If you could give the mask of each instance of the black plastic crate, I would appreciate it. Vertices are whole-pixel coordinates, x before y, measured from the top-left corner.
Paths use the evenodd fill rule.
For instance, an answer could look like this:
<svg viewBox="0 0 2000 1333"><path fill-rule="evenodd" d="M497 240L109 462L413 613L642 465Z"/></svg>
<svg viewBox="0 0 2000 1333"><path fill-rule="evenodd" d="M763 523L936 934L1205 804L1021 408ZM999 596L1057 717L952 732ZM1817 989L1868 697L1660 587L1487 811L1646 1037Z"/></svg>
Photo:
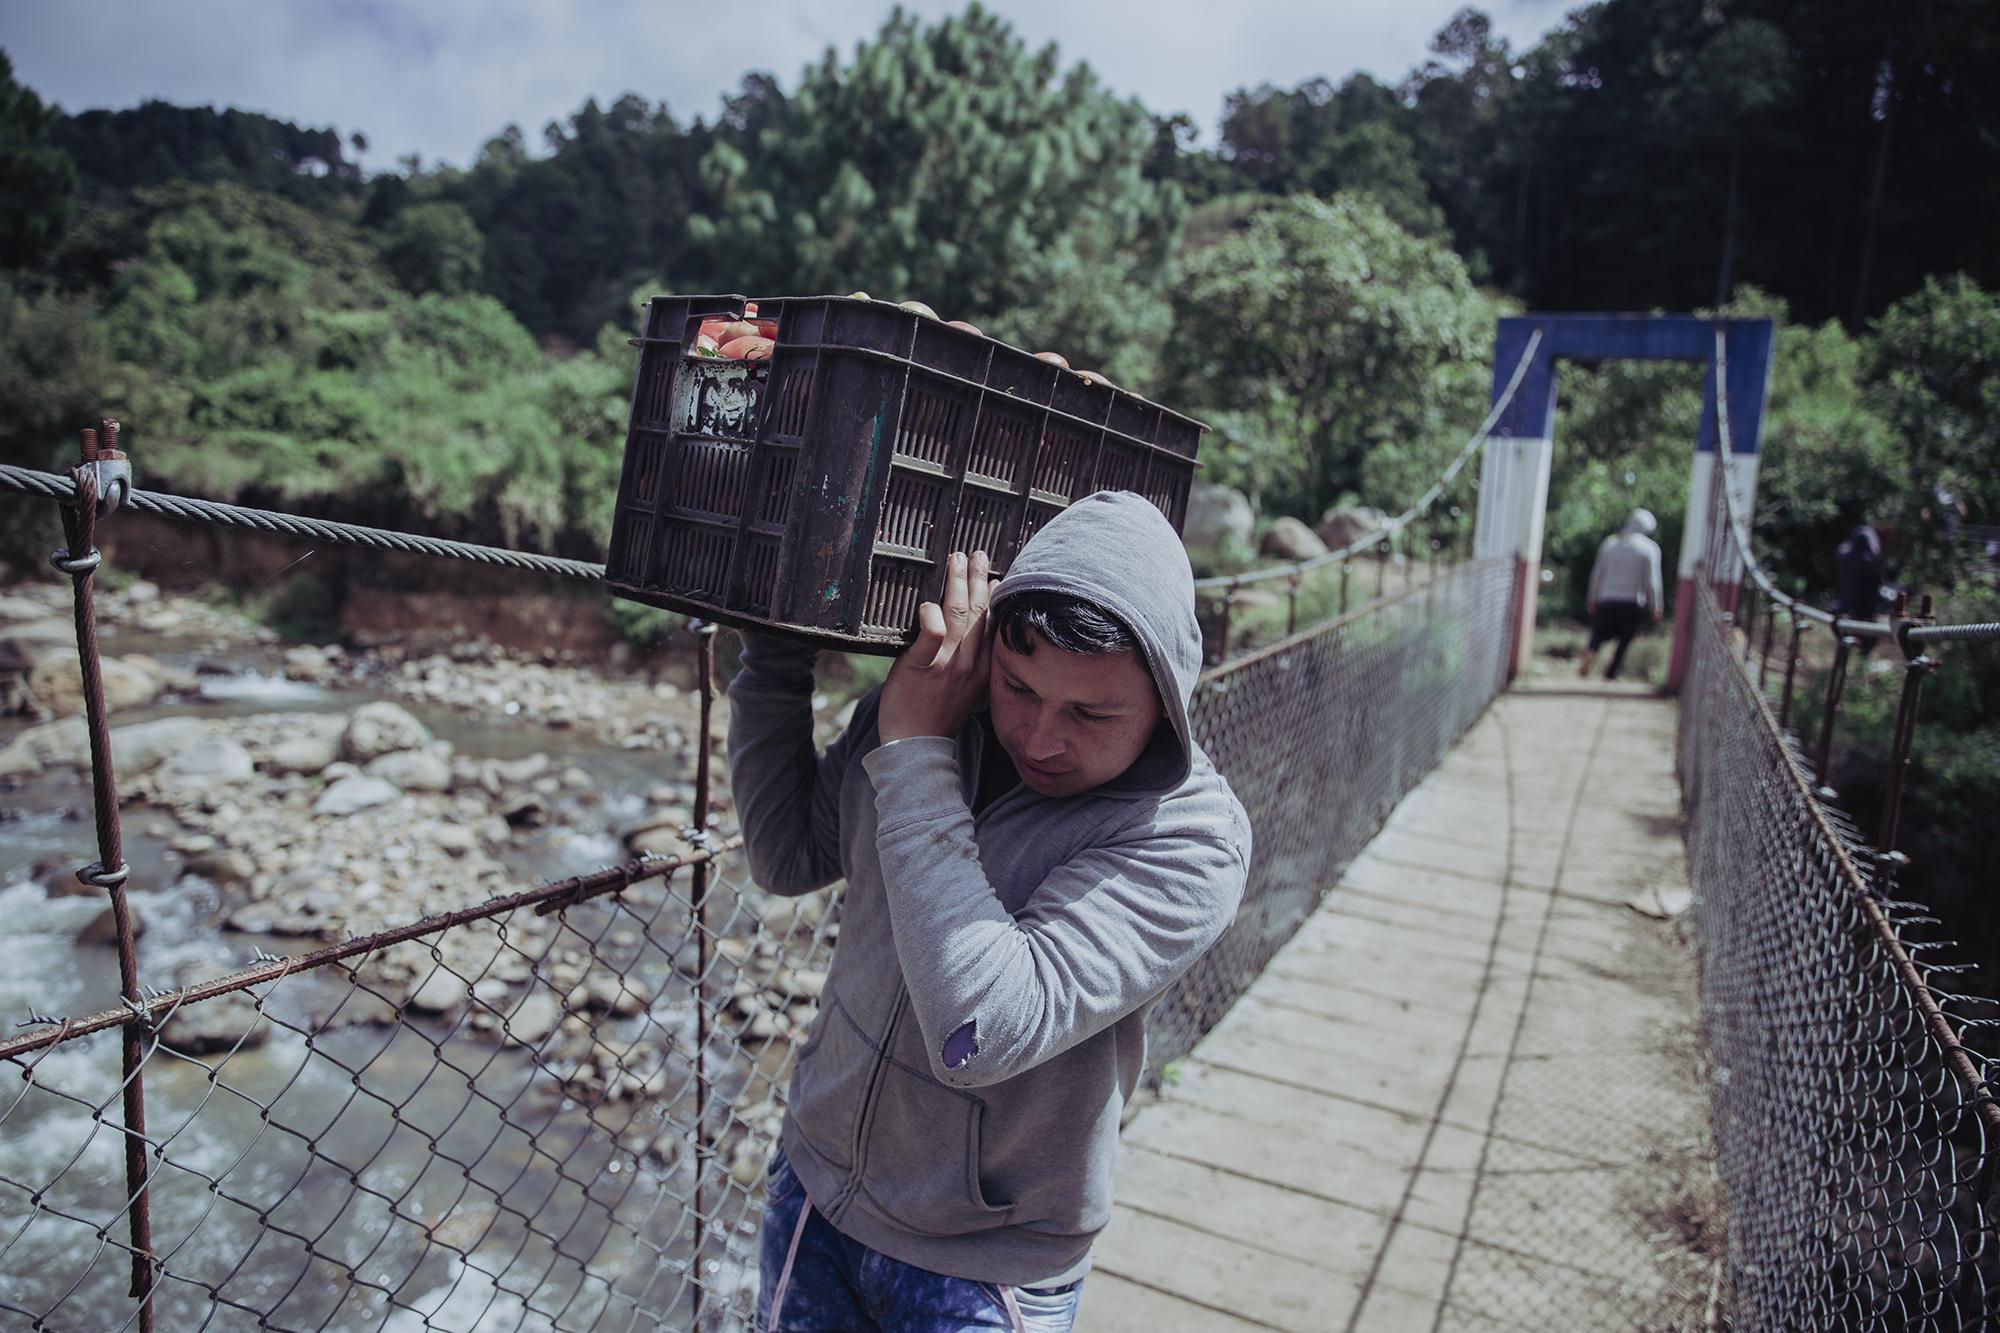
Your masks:
<svg viewBox="0 0 2000 1333"><path fill-rule="evenodd" d="M1181 529L1203 424L989 338L884 302L842 297L757 299L755 319L776 322L775 349L767 361L747 362L693 354L703 319L744 317L745 297L655 296L647 306L606 577L617 595L722 622L782 630L848 651L894 653L914 637L918 605L941 596L948 554L984 548L1002 573L1024 541L1069 503L1099 489L1137 490Z"/></svg>

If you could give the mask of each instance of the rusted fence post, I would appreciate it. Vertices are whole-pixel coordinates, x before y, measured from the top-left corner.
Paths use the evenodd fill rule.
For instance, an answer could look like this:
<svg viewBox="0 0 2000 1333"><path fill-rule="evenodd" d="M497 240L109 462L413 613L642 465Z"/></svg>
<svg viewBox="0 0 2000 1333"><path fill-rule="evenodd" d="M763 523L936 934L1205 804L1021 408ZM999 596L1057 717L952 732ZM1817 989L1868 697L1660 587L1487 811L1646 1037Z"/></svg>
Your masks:
<svg viewBox="0 0 2000 1333"><path fill-rule="evenodd" d="M1758 681L1759 694L1765 693L1770 663L1776 619L1777 606L1767 596L1765 600L1764 633Z"/></svg>
<svg viewBox="0 0 2000 1333"><path fill-rule="evenodd" d="M108 419L81 433L81 463L73 469L74 500L60 510L66 545L51 556L52 565L72 579L75 625L91 763L98 860L77 872L78 881L108 892L118 951L121 998L136 1013L143 1014L145 1001L138 979L134 925L125 889L130 869L123 860L118 798L97 642L92 575L102 562L94 543L96 522L122 502L130 488L130 468L119 446L119 423ZM151 1239L150 1190L144 1108L143 1047L152 1030L149 1018L123 1026L122 1100L129 1235L132 1249L130 1295L140 1301L139 1327L147 1333L153 1329L154 1258Z"/></svg>
<svg viewBox="0 0 2000 1333"><path fill-rule="evenodd" d="M1931 599L1925 596L1918 621L1898 618L1895 643L1905 654L1905 668L1895 732L1885 778L1882 816L1876 843L1879 857L1885 858L1894 854L1899 830L1900 803L1904 792L1918 718L1923 679L1937 668L1938 662L1908 643L1905 633L1913 624L1929 619Z"/></svg>
<svg viewBox="0 0 2000 1333"><path fill-rule="evenodd" d="M1222 609L1220 635L1215 662L1218 664L1229 659L1233 617L1238 585L1232 582L1225 588Z"/></svg>
<svg viewBox="0 0 2000 1333"><path fill-rule="evenodd" d="M1835 624L1837 643L1834 661L1828 676L1824 708L1815 755L1815 775L1819 784L1817 794L1824 800L1831 800L1837 794L1832 786L1828 769L1835 719L1847 672L1850 653L1860 642L1852 636L1838 633L1838 622Z"/></svg>
<svg viewBox="0 0 2000 1333"><path fill-rule="evenodd" d="M1786 668L1779 722L1781 727L1788 725L1794 694L1794 685L1800 653L1800 644L1804 622L1795 610L1792 615L1792 624L1789 653Z"/></svg>
<svg viewBox="0 0 2000 1333"><path fill-rule="evenodd" d="M689 1328L701 1328L705 1289L707 1229L705 1188L708 1165L714 1150L708 1131L709 1088L706 1071L706 1054L709 1038L708 1013L705 998L710 959L710 943L705 918L710 863L705 859L692 866L690 890L690 929L696 939L697 959L694 1001L697 1032L695 1053L696 1101L693 1121L694 1147L694 1242L691 1264L693 1315ZM684 840L700 851L709 845L712 727L716 624L692 620L689 628L696 637L699 699L699 729L692 825Z"/></svg>
<svg viewBox="0 0 2000 1333"><path fill-rule="evenodd" d="M1741 595L1740 586L1736 604L1741 609L1737 617L1744 635L1743 652L1743 660L1747 667L1755 654L1756 600L1754 594L1747 597ZM1762 692L1762 678L1760 674L1758 691Z"/></svg>

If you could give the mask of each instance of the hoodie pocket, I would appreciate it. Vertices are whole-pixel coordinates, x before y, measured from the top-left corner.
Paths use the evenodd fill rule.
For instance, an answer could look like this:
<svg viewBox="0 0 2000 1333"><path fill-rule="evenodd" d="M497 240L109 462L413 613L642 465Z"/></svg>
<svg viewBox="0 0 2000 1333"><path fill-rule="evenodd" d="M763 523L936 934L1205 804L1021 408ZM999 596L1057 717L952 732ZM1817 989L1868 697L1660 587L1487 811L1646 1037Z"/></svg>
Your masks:
<svg viewBox="0 0 2000 1333"><path fill-rule="evenodd" d="M862 1184L878 1211L918 1234L953 1236L992 1229L1006 1223L1010 1209L987 1202L980 1181L981 1135L985 1105L976 1097L938 1082L926 1069L916 1068L892 1058L886 1063L868 1129Z"/></svg>
<svg viewBox="0 0 2000 1333"><path fill-rule="evenodd" d="M867 1038L836 997L829 997L816 1022L813 1034L799 1055L790 1090L791 1125L825 1164L844 1173L853 1167L855 1138L877 1056L877 1046Z"/></svg>

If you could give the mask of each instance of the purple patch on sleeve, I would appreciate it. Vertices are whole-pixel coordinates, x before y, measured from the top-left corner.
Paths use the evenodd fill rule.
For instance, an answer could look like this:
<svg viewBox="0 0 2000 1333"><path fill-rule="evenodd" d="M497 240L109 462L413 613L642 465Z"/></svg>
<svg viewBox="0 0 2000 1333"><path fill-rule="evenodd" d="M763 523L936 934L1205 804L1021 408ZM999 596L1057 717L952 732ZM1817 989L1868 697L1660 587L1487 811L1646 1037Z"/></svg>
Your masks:
<svg viewBox="0 0 2000 1333"><path fill-rule="evenodd" d="M942 1048L942 1062L948 1068L961 1068L977 1051L976 1025L974 1021L967 1021L948 1037Z"/></svg>

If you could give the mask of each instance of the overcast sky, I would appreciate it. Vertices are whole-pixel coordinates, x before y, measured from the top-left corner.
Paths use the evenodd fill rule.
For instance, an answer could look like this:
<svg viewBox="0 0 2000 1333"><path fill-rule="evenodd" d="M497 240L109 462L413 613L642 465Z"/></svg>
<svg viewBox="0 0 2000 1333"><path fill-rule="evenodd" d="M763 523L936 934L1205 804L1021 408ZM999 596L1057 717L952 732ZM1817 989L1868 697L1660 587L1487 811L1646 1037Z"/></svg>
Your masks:
<svg viewBox="0 0 2000 1333"><path fill-rule="evenodd" d="M368 138L367 167L384 170L412 151L429 163L470 164L485 140L515 122L538 147L543 124L569 115L589 96L606 104L628 91L668 105L679 119L714 118L720 97L752 69L773 72L787 91L829 44L848 57L857 41L876 32L892 8L886 0L765 0L751 6L659 0L0 0L0 39L19 80L68 111L128 107L155 97L182 104L230 105ZM1429 39L1463 0L987 0L1035 47L1055 40L1065 65L1086 60L1108 85L1159 112L1186 111L1210 134L1227 91L1268 81L1286 88L1320 74L1338 82L1359 69L1393 83L1426 58ZM1578 0L1494 0L1482 6L1517 49L1533 45ZM964 0L914 0L904 6L931 19L960 11Z"/></svg>

